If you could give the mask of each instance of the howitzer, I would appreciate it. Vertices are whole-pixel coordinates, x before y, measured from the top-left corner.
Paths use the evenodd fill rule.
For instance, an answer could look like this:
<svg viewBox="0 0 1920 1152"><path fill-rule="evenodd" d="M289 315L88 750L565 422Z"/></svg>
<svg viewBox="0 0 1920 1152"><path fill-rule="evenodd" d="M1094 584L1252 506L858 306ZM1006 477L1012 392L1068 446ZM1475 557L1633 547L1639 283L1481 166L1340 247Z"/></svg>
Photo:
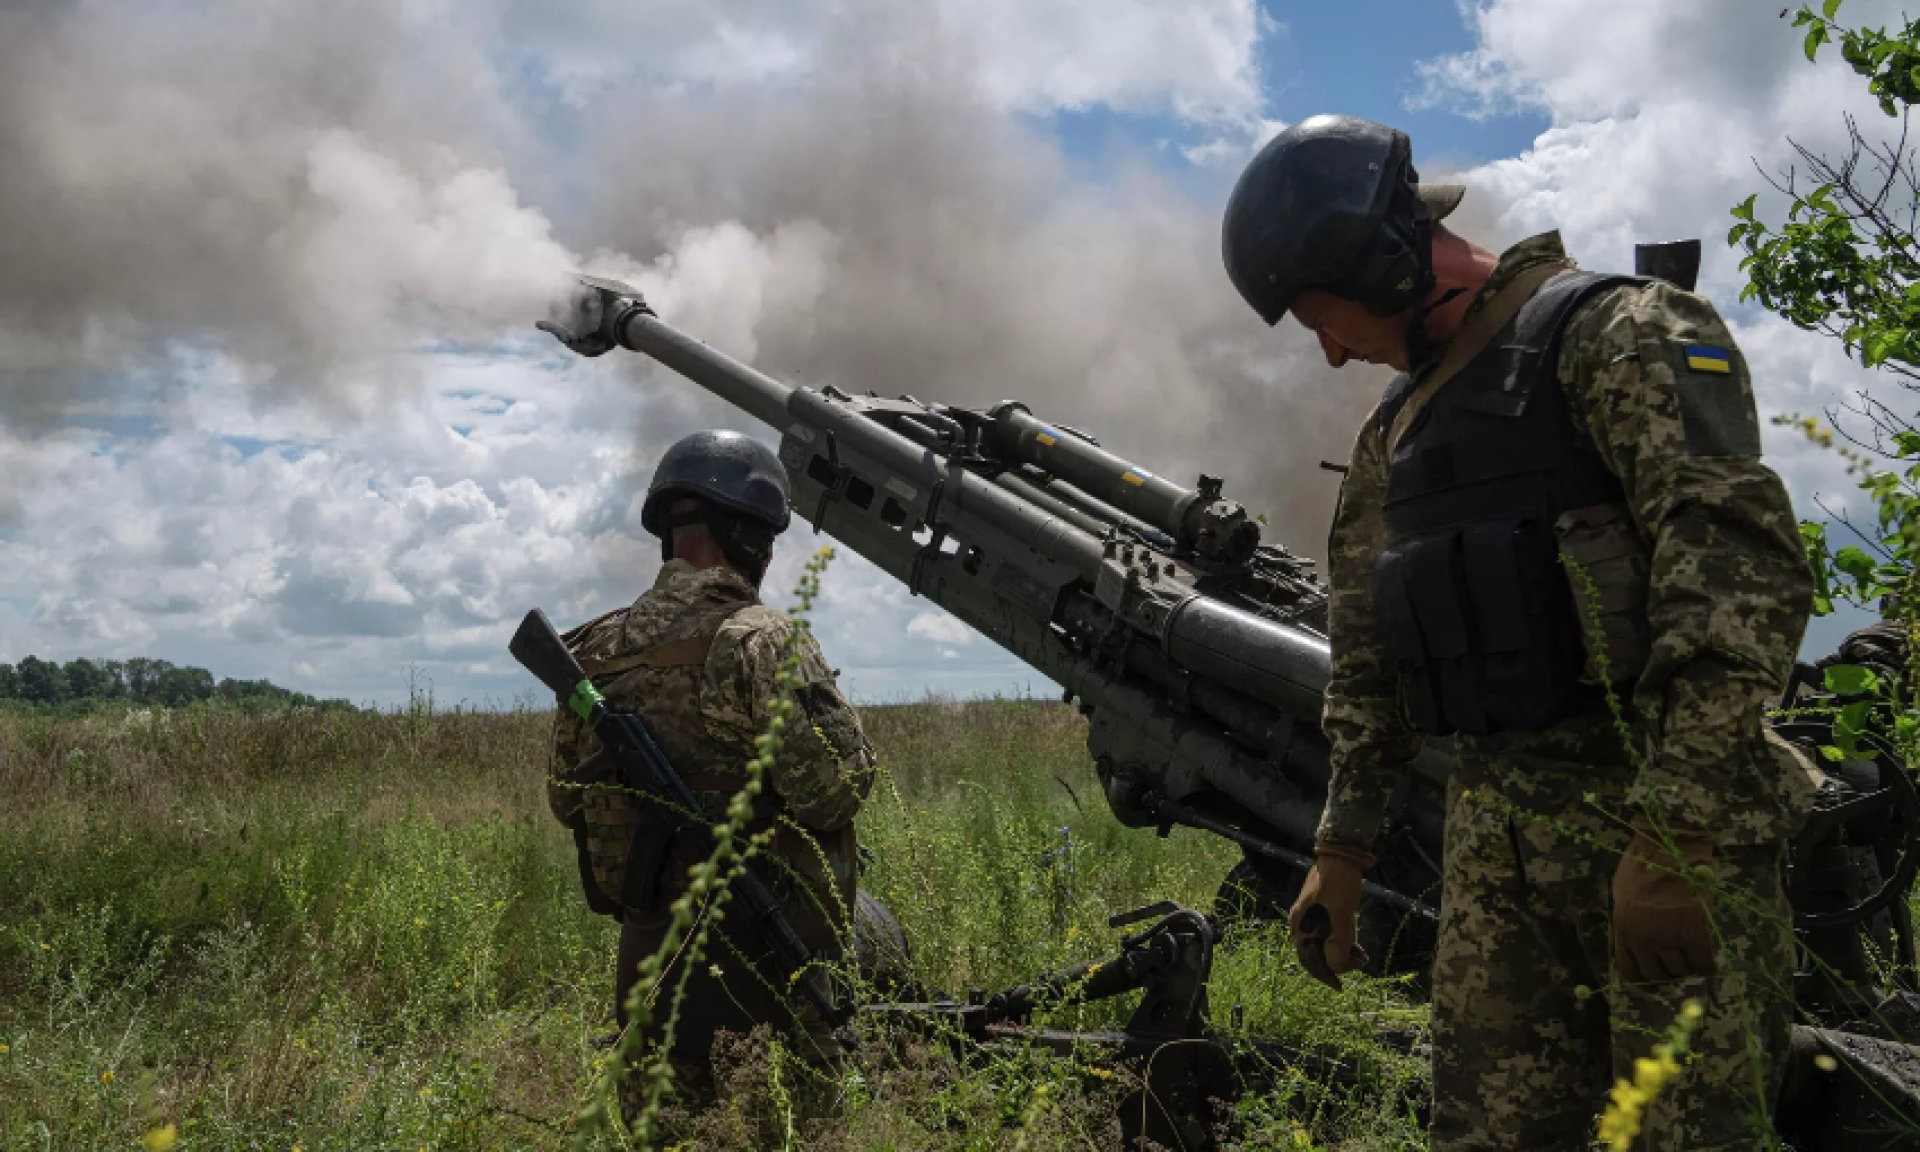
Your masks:
<svg viewBox="0 0 1920 1152"><path fill-rule="evenodd" d="M783 384L666 325L629 285L585 276L569 317L540 325L577 353L594 357L619 346L648 355L781 433L779 456L792 481L794 508L814 525L1054 681L1089 719L1088 743L1112 813L1129 827L1197 827L1240 845L1246 854L1222 888L1224 910L1282 915L1304 873L1329 779L1329 750L1318 721L1329 674L1325 593L1308 560L1260 540L1259 523L1205 474L1187 488L1107 451L1091 434L1040 419L1014 400L984 410ZM1834 1033L1800 1028L1782 1119L1806 1148L1920 1146L1920 1049L1920 996L1914 995L1915 943L1906 901L1920 858L1920 791L1884 745L1879 756L1835 765L1794 847L1788 883L1804 953L1799 1006ZM1378 969L1424 971L1434 935L1448 755L1430 743L1387 816L1366 890L1359 939ZM1802 706L1778 730L1804 745L1832 746L1832 723L1795 683L1782 706ZM979 1031L1037 995L1031 985L953 1013ZM1818 1058L1852 1049L1873 1050L1872 1068L1822 1079ZM1842 1114L1897 1128L1879 1143L1857 1144L1864 1129L1828 1123ZM1211 947L1213 937L1182 919L1181 939ZM1895 988L1880 987L1879 970L1898 972ZM1863 1037L1904 1042L1882 1051Z"/></svg>
<svg viewBox="0 0 1920 1152"><path fill-rule="evenodd" d="M696 838L692 848L697 855L710 856L713 850L712 822L697 796L681 777L638 715L610 708L542 611L536 608L527 614L509 644L509 653L592 728L604 752L612 757L621 786L649 795L677 809L687 821L682 833ZM755 935L762 941L783 975L788 977L822 1019L838 1025L850 1016L850 1007L837 1005L811 952L787 918L771 889L749 862L729 886Z"/></svg>
<svg viewBox="0 0 1920 1152"><path fill-rule="evenodd" d="M1106 450L1088 433L1040 419L1014 400L984 410L786 385L668 326L627 284L585 276L567 321L540 325L585 356L623 347L646 354L781 433L780 453L801 516L1059 684L1089 718L1088 744L1113 814L1130 827L1192 826L1232 840L1246 853L1221 890L1228 909L1275 915L1290 902L1308 863L1329 776L1328 746L1318 722L1329 671L1325 592L1307 560L1260 540L1260 525L1208 475L1186 488ZM1920 858L1920 803L1905 772L1880 762L1832 770L1817 813L1795 845L1796 914L1804 943L1855 982L1866 978L1862 933L1875 950L1911 970L1915 949L1902 902ZM1378 968L1419 972L1428 960L1439 888L1447 750L1430 742L1387 816L1366 890L1359 941ZM1801 719L1781 732L1805 744L1832 743Z"/></svg>
<svg viewBox="0 0 1920 1152"><path fill-rule="evenodd" d="M781 433L779 455L791 478L794 509L814 525L1060 685L1090 719L1088 743L1113 814L1130 827L1189 825L1232 839L1246 852L1228 887L1248 891L1255 906L1273 907L1289 900L1308 858L1328 779L1328 747L1318 720L1329 673L1325 593L1308 560L1260 540L1260 524L1209 475L1186 487L1112 454L1085 432L1043 420L1012 400L985 410L787 385L694 340L661 320L634 289L615 281L582 276L572 316L540 326L583 355L599 355L617 346L644 353ZM1446 757L1432 750L1422 756L1381 840L1362 935L1370 955L1399 966L1422 965L1436 913Z"/></svg>

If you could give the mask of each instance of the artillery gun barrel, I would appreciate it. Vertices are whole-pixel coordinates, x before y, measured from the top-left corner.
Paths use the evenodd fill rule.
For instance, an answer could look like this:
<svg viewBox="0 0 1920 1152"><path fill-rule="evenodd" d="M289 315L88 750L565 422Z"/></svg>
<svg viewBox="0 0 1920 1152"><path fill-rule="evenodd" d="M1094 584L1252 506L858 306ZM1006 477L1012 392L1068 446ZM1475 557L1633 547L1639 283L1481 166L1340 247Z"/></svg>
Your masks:
<svg viewBox="0 0 1920 1152"><path fill-rule="evenodd" d="M1081 526L1084 515L1066 518L1027 501L1026 496L978 475L822 392L783 384L681 332L650 313L636 313L619 326L619 343L649 356L777 430L794 435L797 424L816 450L835 455L838 445L854 445L868 459L921 492L939 490L937 508L930 501L926 514L938 521L963 514L974 516L1011 541L1065 567L1090 584L1097 579L1104 558L1101 541ZM1198 595L1175 607L1160 633L1166 655L1192 673L1228 684L1269 704L1302 715L1316 715L1327 676L1327 645L1317 636ZM1200 494L1133 470L1143 478L1137 484L1119 479L1089 494L1147 522L1177 535L1182 516ZM1087 480L1097 480L1093 466L1125 463L1078 440L1089 451L1071 456ZM1045 428L1014 405L1001 405L995 418L1013 428ZM821 530L824 504L810 516Z"/></svg>
<svg viewBox="0 0 1920 1152"><path fill-rule="evenodd" d="M621 327L620 342L633 351L643 353L774 428L784 431L787 424L787 404L795 389L733 359L649 314L636 314Z"/></svg>

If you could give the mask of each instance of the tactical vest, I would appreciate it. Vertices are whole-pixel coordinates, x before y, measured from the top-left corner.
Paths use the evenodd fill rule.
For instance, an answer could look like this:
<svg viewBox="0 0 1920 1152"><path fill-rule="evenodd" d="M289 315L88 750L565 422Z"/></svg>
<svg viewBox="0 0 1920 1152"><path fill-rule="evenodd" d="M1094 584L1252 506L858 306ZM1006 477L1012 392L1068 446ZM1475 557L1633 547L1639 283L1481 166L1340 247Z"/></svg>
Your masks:
<svg viewBox="0 0 1920 1152"><path fill-rule="evenodd" d="M1646 548L1625 509L1623 487L1571 419L1558 371L1561 332L1579 304L1607 288L1645 280L1569 271L1547 281L1503 330L1414 416L1391 455L1385 506L1385 544L1373 567L1376 616L1413 727L1426 733L1483 735L1503 729L1541 729L1603 706L1599 668L1614 683L1637 675L1646 657ZM1403 375L1382 402L1382 427L1391 428L1413 385ZM1563 553L1584 573L1570 580Z"/></svg>
<svg viewBox="0 0 1920 1152"><path fill-rule="evenodd" d="M676 622L675 639L634 648L626 646L626 608L609 613L568 632L564 638L586 672L610 703L639 713L672 764L711 816L719 816L747 778L743 769L751 751L710 736L699 712L707 658L717 632L733 616L754 606L733 602L692 609L693 619ZM651 912L667 904L687 866L699 862L674 851L686 816L650 797L640 796L620 787L609 759L595 752L565 774L562 785L580 790L579 818L572 823L584 888L593 909L611 915ZM758 831L776 814L781 801L768 790L757 796L754 824L747 831Z"/></svg>

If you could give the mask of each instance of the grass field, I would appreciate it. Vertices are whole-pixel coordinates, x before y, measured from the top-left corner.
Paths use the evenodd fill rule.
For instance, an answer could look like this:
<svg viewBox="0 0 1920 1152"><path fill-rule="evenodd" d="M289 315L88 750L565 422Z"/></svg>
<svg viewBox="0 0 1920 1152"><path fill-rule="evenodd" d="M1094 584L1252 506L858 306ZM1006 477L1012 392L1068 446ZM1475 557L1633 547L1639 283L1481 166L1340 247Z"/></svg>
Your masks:
<svg viewBox="0 0 1920 1152"><path fill-rule="evenodd" d="M572 1118L610 1025L614 926L584 909L565 832L548 816L542 790L548 715L434 712L424 704L404 713L257 712L204 708L61 719L0 713L0 788L9 813L0 834L0 1150L139 1149L143 1134L173 1124L182 1150L512 1149L570 1147ZM858 825L877 855L863 882L892 907L910 936L921 980L946 989L997 988L1115 949L1109 914L1166 897L1205 909L1236 853L1210 836L1122 829L1109 815L1083 748L1084 720L1058 704L997 701L882 707L864 714L886 770ZM777 1082L778 1067L739 1070L730 1114L682 1119L690 1144L848 1149L1106 1148L1117 1139L1109 1111L1122 1086L1089 1062L1008 1049L961 1067L939 1049L872 1043L850 1065L837 1119L792 1131L756 1113L755 1075ZM1337 996L1306 981L1273 934L1249 933L1221 951L1211 997L1218 1024L1300 1045L1366 1052L1374 1022L1419 1023L1392 986L1361 982ZM1256 1099L1241 1103L1245 1148L1422 1146L1420 1135L1388 1091L1355 1099L1316 1094L1311 1109ZM1125 1004L1079 1010L1083 1024L1118 1020ZM1391 1076L1416 1076L1413 1065L1378 1053Z"/></svg>

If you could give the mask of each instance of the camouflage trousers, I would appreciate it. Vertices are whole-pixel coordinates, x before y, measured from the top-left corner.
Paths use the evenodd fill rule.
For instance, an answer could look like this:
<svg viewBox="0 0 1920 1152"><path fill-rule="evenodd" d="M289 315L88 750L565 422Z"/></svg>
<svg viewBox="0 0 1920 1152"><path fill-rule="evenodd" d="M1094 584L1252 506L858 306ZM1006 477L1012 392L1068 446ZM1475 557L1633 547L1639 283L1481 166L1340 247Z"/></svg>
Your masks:
<svg viewBox="0 0 1920 1152"><path fill-rule="evenodd" d="M828 1070L837 1066L843 1052L831 1027L802 999L775 994L771 972L743 960L761 947L741 930L745 916L724 919L711 936L707 953L690 971L669 1054L679 1095L695 1106L711 1102L715 1090L710 1058L716 1034L723 1030L744 1035L764 1024L788 1040L791 1050L806 1062ZM625 1003L641 962L660 949L672 916L664 910L655 915L629 916L623 921L619 948L616 1011L623 1028L626 1022ZM683 965L678 959L667 967L647 1035L649 1049L661 1042L662 1025ZM831 941L809 940L817 955L835 957Z"/></svg>
<svg viewBox="0 0 1920 1152"><path fill-rule="evenodd" d="M1581 755L1618 738L1600 726L1585 731L1528 733L1461 742L1460 763L1450 783L1446 826L1443 911L1434 969L1434 1106L1431 1139L1434 1149L1588 1150L1611 1086L1664 1038L1689 999L1705 1008L1681 1071L1647 1107L1635 1150L1761 1149L1772 1140L1771 1111L1784 1069L1791 1024L1794 947L1783 884L1784 846L1723 847L1715 854L1715 971L1709 975L1629 986L1613 979L1610 928L1611 880L1625 843L1626 770L1611 754Z"/></svg>

